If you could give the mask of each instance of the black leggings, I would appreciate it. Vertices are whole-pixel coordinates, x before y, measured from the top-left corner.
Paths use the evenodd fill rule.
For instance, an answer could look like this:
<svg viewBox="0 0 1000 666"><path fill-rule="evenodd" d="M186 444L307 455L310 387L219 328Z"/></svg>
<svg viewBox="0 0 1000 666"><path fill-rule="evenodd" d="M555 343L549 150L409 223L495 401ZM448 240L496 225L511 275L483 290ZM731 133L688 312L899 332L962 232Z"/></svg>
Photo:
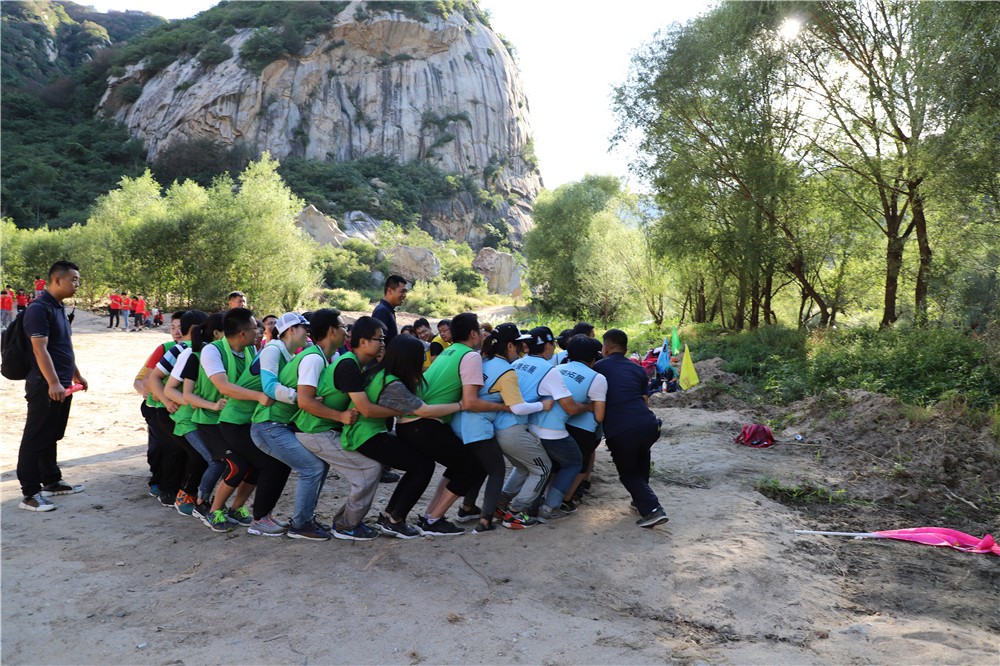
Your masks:
<svg viewBox="0 0 1000 666"><path fill-rule="evenodd" d="M454 494L463 497L482 480L486 473L475 454L456 436L450 426L434 419L422 418L412 422L396 424L397 435L409 446L423 455L445 466L444 476L448 480L447 489Z"/></svg>
<svg viewBox="0 0 1000 666"><path fill-rule="evenodd" d="M161 461L161 480L160 487L163 494L175 495L179 490L196 497L201 479L208 465L198 452L184 438L174 434L175 423L166 408L155 408L153 413L162 448Z"/></svg>
<svg viewBox="0 0 1000 666"><path fill-rule="evenodd" d="M109 309L109 328L118 327L120 324L119 309Z"/></svg>
<svg viewBox="0 0 1000 666"><path fill-rule="evenodd" d="M428 486L435 468L434 460L424 455L397 437L387 432L382 432L364 442L356 451L371 459L394 468L404 471L404 475L397 483L395 489L384 510L397 522L404 521Z"/></svg>
<svg viewBox="0 0 1000 666"><path fill-rule="evenodd" d="M285 487L290 471L288 465L266 454L254 445L250 435L250 424L239 425L220 423L219 429L231 452L227 457L227 461L230 455L238 456L247 462L253 468L253 479L247 478L247 482L256 484L253 506L253 519L258 520L272 513Z"/></svg>
<svg viewBox="0 0 1000 666"><path fill-rule="evenodd" d="M485 476L481 478L465 496L463 501L464 505L470 507L474 505L485 480L486 488L483 500L481 518L492 519L499 501L507 469L503 454L495 438L489 439L464 445L475 455L485 471Z"/></svg>
<svg viewBox="0 0 1000 666"><path fill-rule="evenodd" d="M566 424L566 428L569 434L577 444L581 451L583 462L583 472L588 471L589 462L591 457L596 450L599 444L599 440L596 432L592 432L578 427Z"/></svg>
<svg viewBox="0 0 1000 666"><path fill-rule="evenodd" d="M249 425L243 426L219 423L219 433L228 446L223 458L226 468L222 481L232 488L236 488L243 482L253 485L257 485L258 469L251 463L249 459L234 448L231 440L238 439L244 435L249 438Z"/></svg>

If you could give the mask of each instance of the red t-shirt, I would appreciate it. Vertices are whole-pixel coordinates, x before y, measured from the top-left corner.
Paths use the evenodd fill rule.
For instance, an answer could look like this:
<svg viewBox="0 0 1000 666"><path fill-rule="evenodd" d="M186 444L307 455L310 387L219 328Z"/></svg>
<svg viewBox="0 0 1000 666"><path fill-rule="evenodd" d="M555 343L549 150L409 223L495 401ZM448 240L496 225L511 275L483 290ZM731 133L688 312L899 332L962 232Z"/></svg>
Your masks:
<svg viewBox="0 0 1000 666"><path fill-rule="evenodd" d="M121 299L122 308L126 310L131 310L132 300L126 296Z"/></svg>
<svg viewBox="0 0 1000 666"><path fill-rule="evenodd" d="M16 304L19 306L26 306L28 302L27 295L25 294L18 294L16 297Z"/></svg>
<svg viewBox="0 0 1000 666"><path fill-rule="evenodd" d="M117 294L111 294L110 299L110 309L115 310L120 310L122 302L122 297Z"/></svg>
<svg viewBox="0 0 1000 666"><path fill-rule="evenodd" d="M135 303L136 303L135 308L136 313L141 314L145 314L146 310L146 301L143 299L137 299Z"/></svg>
<svg viewBox="0 0 1000 666"><path fill-rule="evenodd" d="M13 300L8 292L3 292L0 296L0 310L13 310Z"/></svg>
<svg viewBox="0 0 1000 666"><path fill-rule="evenodd" d="M46 285L46 280L42 279L37 279L34 283L34 287L37 292L44 289Z"/></svg>

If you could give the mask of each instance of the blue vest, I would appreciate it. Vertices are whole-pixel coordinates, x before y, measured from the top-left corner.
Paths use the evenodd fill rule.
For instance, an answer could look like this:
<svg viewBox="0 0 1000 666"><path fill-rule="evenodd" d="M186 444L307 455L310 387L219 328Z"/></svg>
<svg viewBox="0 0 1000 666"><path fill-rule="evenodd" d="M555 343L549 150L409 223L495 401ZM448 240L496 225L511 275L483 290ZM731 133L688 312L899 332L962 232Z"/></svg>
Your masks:
<svg viewBox="0 0 1000 666"><path fill-rule="evenodd" d="M561 365L566 358L568 353L565 349L554 354L551 360L552 366L557 366Z"/></svg>
<svg viewBox="0 0 1000 666"><path fill-rule="evenodd" d="M487 440L493 437L496 419L500 412L474 412L462 411L456 413L451 422L451 426L456 435L466 444ZM504 358L497 357L483 362L483 385L477 394L480 399L498 404L503 402L502 397L499 392L490 392L502 375L512 369Z"/></svg>
<svg viewBox="0 0 1000 666"><path fill-rule="evenodd" d="M576 401L581 404L586 404L590 402L588 392L597 374L593 369L577 360L558 366L558 371L562 374L564 382ZM569 417L567 424L592 432L596 431L598 424L592 412L586 412Z"/></svg>
<svg viewBox="0 0 1000 666"><path fill-rule="evenodd" d="M552 396L540 396L538 390L539 385L544 378L553 368L550 360L535 356L526 356L513 364L518 373L519 383L522 394L526 402L534 402L539 401L541 397L552 398ZM559 407L557 403L550 411L535 412L528 417L528 423L555 430L564 430L568 415Z"/></svg>

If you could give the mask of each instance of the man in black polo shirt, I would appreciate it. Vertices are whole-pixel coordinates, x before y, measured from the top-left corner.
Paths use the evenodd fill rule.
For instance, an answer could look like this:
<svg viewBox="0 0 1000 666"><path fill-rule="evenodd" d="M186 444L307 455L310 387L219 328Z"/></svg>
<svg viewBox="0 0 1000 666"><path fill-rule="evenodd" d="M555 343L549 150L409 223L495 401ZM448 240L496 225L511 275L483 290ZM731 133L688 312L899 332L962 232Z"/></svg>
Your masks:
<svg viewBox="0 0 1000 666"><path fill-rule="evenodd" d="M66 390L76 381L85 391L88 385L76 366L69 323L62 302L75 294L80 284L79 268L73 262L57 261L50 269L46 290L28 306L24 316L24 329L33 351L30 370L26 380L25 388L28 410L18 457L17 474L24 498L18 507L30 511L51 511L57 507L46 497L78 493L84 490L82 485L73 486L63 481L57 462L57 443L64 435L72 399Z"/></svg>
<svg viewBox="0 0 1000 666"><path fill-rule="evenodd" d="M594 370L606 377L608 383L605 418L603 424L608 447L622 483L632 497L633 502L641 517L637 522L637 526L649 528L669 520L649 484L650 451L659 434L659 424L647 405L647 376L642 368L625 357L628 344L627 334L617 329L611 329L604 334L603 359L595 363Z"/></svg>
<svg viewBox="0 0 1000 666"><path fill-rule="evenodd" d="M384 298L380 300L374 309L371 316L381 322L385 327L386 347L398 334L395 312L395 308L403 304L406 298L408 291L406 278L396 275L390 275L386 280L384 287Z"/></svg>

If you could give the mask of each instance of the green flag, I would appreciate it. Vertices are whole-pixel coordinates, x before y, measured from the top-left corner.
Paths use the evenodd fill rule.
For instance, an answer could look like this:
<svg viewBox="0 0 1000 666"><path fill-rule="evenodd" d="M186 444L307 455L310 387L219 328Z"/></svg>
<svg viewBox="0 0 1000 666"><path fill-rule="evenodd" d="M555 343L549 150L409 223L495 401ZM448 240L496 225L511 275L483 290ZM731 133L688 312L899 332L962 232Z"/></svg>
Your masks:
<svg viewBox="0 0 1000 666"><path fill-rule="evenodd" d="M679 353L680 349L680 343L678 334L676 326L673 328L671 340L672 353L675 355Z"/></svg>

